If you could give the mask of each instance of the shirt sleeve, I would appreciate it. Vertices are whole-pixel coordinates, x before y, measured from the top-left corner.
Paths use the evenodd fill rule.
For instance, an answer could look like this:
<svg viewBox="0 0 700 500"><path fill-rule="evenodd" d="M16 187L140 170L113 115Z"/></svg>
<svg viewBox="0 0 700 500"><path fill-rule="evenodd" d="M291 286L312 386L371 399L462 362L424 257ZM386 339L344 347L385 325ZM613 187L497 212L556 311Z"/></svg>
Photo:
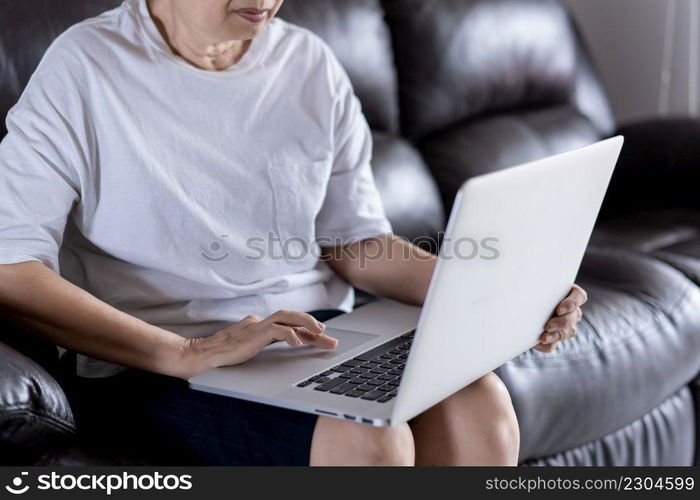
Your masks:
<svg viewBox="0 0 700 500"><path fill-rule="evenodd" d="M362 112L359 100L355 95L348 76L333 56L329 55L332 61L336 93L333 122L334 126L333 135L334 151L332 172L328 184L326 198L316 221L316 236L324 245L341 246L356 241L392 232L391 224L386 217L372 171L371 162L373 144L370 129Z"/></svg>
<svg viewBox="0 0 700 500"><path fill-rule="evenodd" d="M58 256L67 220L73 207L80 198L80 165L84 163L83 145L80 140L81 131L74 125L83 111L77 89L61 68L56 66L48 53L33 76L19 101L7 116L7 134L0 144L0 264L11 264L29 261L40 261L58 273ZM72 68L62 68L70 73Z"/></svg>

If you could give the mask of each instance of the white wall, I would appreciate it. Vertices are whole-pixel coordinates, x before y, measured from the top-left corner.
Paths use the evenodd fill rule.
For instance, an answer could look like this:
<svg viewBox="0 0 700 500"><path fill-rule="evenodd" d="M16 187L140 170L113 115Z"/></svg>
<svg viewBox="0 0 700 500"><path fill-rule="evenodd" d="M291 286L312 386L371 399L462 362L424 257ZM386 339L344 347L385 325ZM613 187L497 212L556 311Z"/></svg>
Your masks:
<svg viewBox="0 0 700 500"><path fill-rule="evenodd" d="M676 115L697 115L700 98L699 78L700 74L700 48L697 33L700 22L700 0L565 0L574 13L610 94L617 119L622 123L655 116Z"/></svg>

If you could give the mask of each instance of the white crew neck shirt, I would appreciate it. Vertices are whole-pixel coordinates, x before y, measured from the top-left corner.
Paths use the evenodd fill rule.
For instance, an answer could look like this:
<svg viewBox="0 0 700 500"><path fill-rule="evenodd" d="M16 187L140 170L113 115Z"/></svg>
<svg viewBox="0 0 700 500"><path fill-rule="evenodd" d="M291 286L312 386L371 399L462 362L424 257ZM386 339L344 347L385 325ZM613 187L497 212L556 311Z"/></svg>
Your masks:
<svg viewBox="0 0 700 500"><path fill-rule="evenodd" d="M318 258L317 238L339 244L391 232L371 174L371 135L347 76L326 45L310 32L277 19L270 22L238 63L218 73L198 69L172 53L149 16L145 0L127 0L120 7L72 27L52 44L7 120L8 133L0 145L0 265L38 260L103 301L131 315L185 337L204 337L253 313L264 317L280 309L306 311L329 308L351 309L353 291ZM92 377L107 376L122 370L119 366L79 355L79 374Z"/></svg>

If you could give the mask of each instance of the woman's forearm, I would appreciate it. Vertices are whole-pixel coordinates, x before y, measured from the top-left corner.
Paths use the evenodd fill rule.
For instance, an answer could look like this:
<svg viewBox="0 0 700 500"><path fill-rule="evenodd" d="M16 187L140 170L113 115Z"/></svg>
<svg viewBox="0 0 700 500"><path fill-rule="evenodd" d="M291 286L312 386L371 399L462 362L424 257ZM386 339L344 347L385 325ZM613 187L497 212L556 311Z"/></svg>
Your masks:
<svg viewBox="0 0 700 500"><path fill-rule="evenodd" d="M379 237L365 240L343 248L339 247L324 250L324 255L333 269L353 286L378 296L389 298L413 305L423 305L437 260L436 256L415 246L403 239L393 235L384 235Z"/></svg>
<svg viewBox="0 0 700 500"><path fill-rule="evenodd" d="M0 307L9 318L30 328L41 336L65 348L119 364L154 372L183 378L191 373L187 361L187 341L175 334L141 321L110 306L59 276L37 261L12 265L0 265Z"/></svg>

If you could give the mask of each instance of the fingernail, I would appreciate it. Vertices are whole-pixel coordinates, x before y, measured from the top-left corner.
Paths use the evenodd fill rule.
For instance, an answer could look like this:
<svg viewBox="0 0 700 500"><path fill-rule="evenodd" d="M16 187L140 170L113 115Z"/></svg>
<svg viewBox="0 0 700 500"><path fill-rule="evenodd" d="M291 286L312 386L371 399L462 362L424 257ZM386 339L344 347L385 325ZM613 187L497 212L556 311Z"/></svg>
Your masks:
<svg viewBox="0 0 700 500"><path fill-rule="evenodd" d="M546 344L550 344L555 340L555 336L553 335L547 335L546 334L544 343Z"/></svg>

